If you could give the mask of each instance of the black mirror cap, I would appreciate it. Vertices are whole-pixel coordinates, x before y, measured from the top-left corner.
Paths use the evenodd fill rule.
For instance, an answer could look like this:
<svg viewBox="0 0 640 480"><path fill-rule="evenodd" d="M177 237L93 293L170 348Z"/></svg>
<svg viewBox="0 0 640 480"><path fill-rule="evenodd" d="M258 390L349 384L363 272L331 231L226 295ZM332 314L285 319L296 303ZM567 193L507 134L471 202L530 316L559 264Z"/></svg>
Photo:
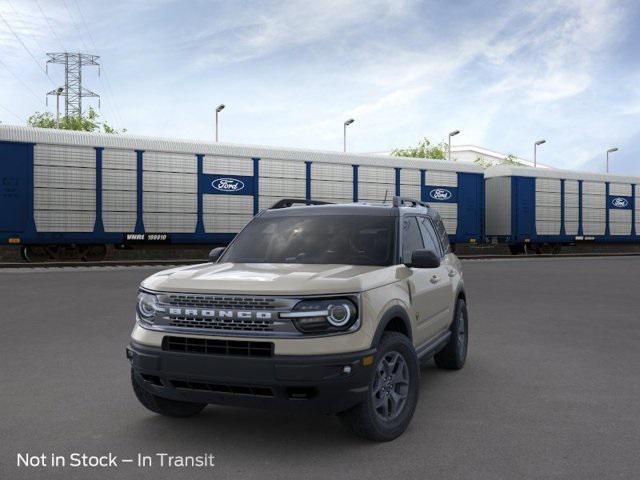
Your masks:
<svg viewBox="0 0 640 480"><path fill-rule="evenodd" d="M441 262L440 257L430 250L422 249L421 250L417 250L412 253L412 259L410 264L407 264L408 267L415 268L436 268L440 266Z"/></svg>
<svg viewBox="0 0 640 480"><path fill-rule="evenodd" d="M217 247L213 249L210 252L208 257L210 262L215 263L218 261L218 260L222 255L226 249L225 247Z"/></svg>

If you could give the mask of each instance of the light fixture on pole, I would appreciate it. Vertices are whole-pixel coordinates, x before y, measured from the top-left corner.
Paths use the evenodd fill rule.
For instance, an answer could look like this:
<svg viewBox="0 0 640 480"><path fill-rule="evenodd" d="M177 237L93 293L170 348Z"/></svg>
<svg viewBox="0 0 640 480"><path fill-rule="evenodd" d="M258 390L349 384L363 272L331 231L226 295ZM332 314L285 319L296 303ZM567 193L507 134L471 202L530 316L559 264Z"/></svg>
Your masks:
<svg viewBox="0 0 640 480"><path fill-rule="evenodd" d="M346 130L347 126L352 124L355 120L352 118L345 121L343 127L343 151L346 152Z"/></svg>
<svg viewBox="0 0 640 480"><path fill-rule="evenodd" d="M218 142L219 130L219 113L225 108L225 104L221 104L216 107L215 114L215 141Z"/></svg>
<svg viewBox="0 0 640 480"><path fill-rule="evenodd" d="M536 141L534 144L534 168L538 167L537 166L537 146L544 144L547 141L544 139L543 139Z"/></svg>
<svg viewBox="0 0 640 480"><path fill-rule="evenodd" d="M450 132L448 136L448 160L451 161L451 137L452 137L459 134L460 132L460 130L455 130L451 132Z"/></svg>
<svg viewBox="0 0 640 480"><path fill-rule="evenodd" d="M609 154L614 152L618 151L618 148L616 147L611 147L613 148L609 148L606 152L606 173L609 173Z"/></svg>

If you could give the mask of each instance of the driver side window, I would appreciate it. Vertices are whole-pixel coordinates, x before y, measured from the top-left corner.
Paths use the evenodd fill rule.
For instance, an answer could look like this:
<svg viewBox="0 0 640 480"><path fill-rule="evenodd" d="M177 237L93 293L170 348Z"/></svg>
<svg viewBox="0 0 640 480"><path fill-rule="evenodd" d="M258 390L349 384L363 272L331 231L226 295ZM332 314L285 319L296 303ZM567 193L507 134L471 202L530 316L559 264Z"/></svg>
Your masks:
<svg viewBox="0 0 640 480"><path fill-rule="evenodd" d="M419 221L423 236L426 250L430 250L440 257L443 258L443 251L441 247L436 233L429 219L425 217L420 217Z"/></svg>
<svg viewBox="0 0 640 480"><path fill-rule="evenodd" d="M411 263L412 254L415 250L424 249L423 239L417 222L417 217L405 217L402 221L402 263Z"/></svg>

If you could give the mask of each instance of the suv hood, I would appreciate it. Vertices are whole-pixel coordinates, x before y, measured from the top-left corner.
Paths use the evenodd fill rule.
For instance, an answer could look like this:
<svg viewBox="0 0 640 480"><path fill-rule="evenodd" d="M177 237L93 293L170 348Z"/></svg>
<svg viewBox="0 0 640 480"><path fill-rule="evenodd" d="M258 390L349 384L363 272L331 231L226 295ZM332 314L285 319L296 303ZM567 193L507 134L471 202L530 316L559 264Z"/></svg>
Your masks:
<svg viewBox="0 0 640 480"><path fill-rule="evenodd" d="M149 277L143 281L141 286L150 290L159 291L189 293L216 293L283 295L307 295L345 293L357 293L397 281L398 266L381 267L375 266L297 264L245 263L227 263L215 264L207 263L162 271Z"/></svg>

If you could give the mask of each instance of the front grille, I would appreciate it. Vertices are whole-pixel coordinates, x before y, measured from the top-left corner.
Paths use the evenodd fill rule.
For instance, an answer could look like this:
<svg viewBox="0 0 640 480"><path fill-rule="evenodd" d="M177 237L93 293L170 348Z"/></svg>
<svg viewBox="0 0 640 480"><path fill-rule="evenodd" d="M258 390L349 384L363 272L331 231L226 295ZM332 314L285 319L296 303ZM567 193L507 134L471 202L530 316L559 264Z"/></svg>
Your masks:
<svg viewBox="0 0 640 480"><path fill-rule="evenodd" d="M172 306L209 308L214 309L232 309L255 310L261 310L272 309L277 299L262 297L212 295L178 294L169 294L167 299L167 303Z"/></svg>
<svg viewBox="0 0 640 480"><path fill-rule="evenodd" d="M250 357L273 357L274 344L270 342L238 341L210 339L189 338L185 337L165 336L162 343L162 349L166 351L171 351L187 353L195 353L209 355L235 356Z"/></svg>
<svg viewBox="0 0 640 480"><path fill-rule="evenodd" d="M273 321L269 320L264 320L217 318L209 318L189 317L169 315L169 326L203 329L232 331L273 332Z"/></svg>
<svg viewBox="0 0 640 480"><path fill-rule="evenodd" d="M266 397L273 397L274 395L272 389L267 387L246 385L238 385L216 384L179 380L171 380L172 386L177 389L208 391L218 393L222 393L240 395L248 395Z"/></svg>

